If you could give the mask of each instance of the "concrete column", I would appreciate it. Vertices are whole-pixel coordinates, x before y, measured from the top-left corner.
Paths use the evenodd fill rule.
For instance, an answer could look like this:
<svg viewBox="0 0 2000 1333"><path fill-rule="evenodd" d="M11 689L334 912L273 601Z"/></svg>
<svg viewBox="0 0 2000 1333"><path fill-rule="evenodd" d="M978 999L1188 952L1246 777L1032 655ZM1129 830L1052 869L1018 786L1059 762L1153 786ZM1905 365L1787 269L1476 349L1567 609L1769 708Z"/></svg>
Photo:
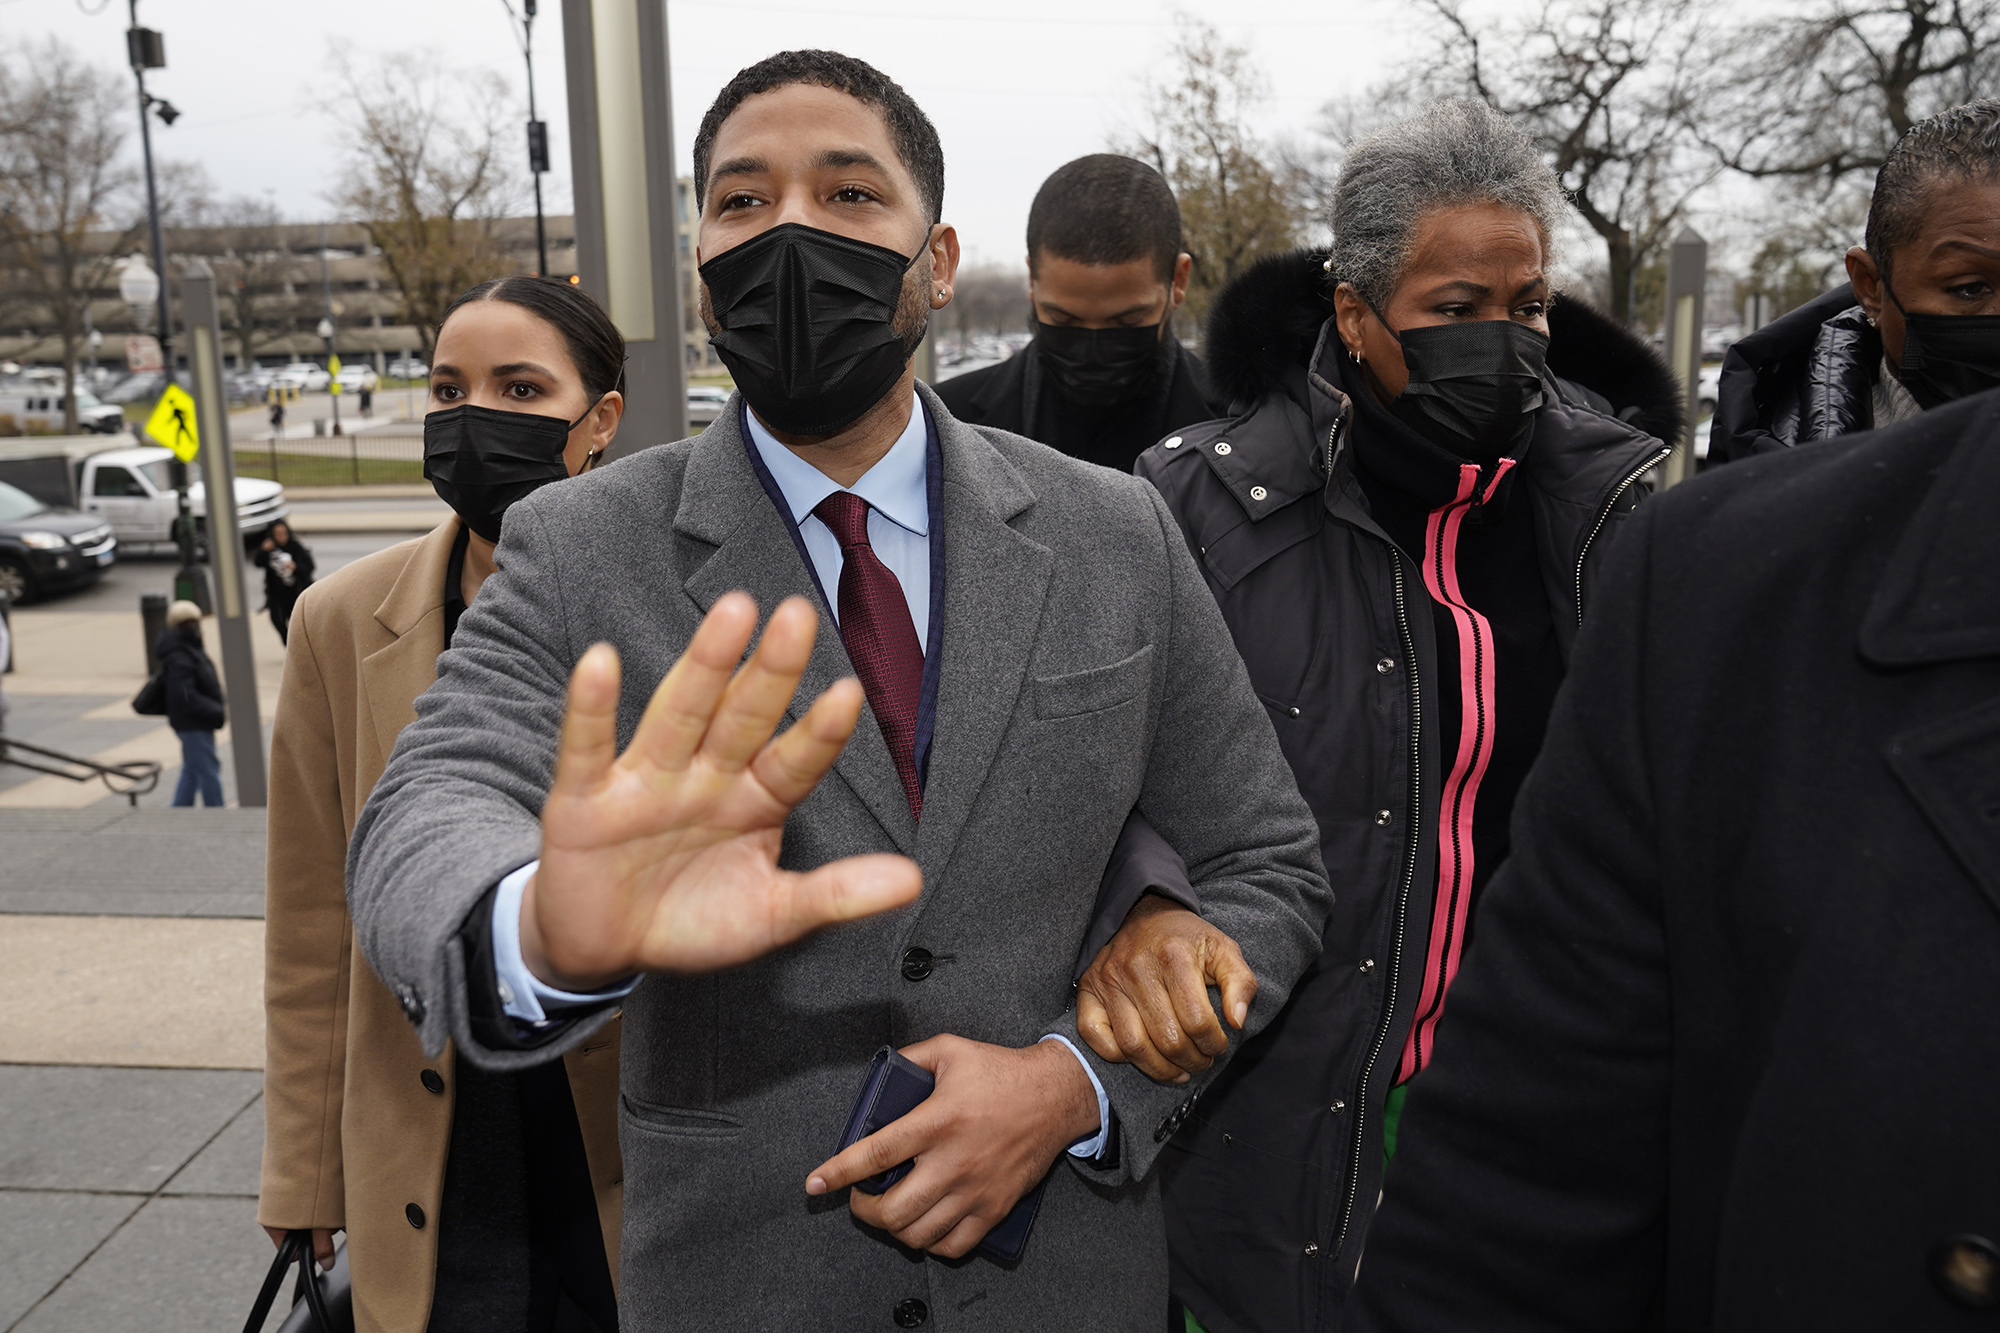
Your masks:
<svg viewBox="0 0 2000 1333"><path fill-rule="evenodd" d="M1690 227L1683 227L1671 244L1667 269L1665 342L1669 362L1680 379L1683 392L1683 427L1678 439L1669 442L1675 450L1660 469L1663 490L1694 475L1697 464L1692 451L1691 431L1696 422L1708 249L1707 241Z"/></svg>
<svg viewBox="0 0 2000 1333"><path fill-rule="evenodd" d="M626 413L608 456L614 458L688 434L667 27L666 0L563 0L565 67L569 108L578 273L583 287L604 304L627 341Z"/></svg>
<svg viewBox="0 0 2000 1333"><path fill-rule="evenodd" d="M251 808L267 805L266 768L249 622L248 591L234 492L235 471L229 432L228 407L221 376L222 348L214 276L205 262L198 258L189 264L182 277L182 312L193 383L199 451L197 458L205 490L208 557L216 577L218 600L217 613L239 806Z"/></svg>

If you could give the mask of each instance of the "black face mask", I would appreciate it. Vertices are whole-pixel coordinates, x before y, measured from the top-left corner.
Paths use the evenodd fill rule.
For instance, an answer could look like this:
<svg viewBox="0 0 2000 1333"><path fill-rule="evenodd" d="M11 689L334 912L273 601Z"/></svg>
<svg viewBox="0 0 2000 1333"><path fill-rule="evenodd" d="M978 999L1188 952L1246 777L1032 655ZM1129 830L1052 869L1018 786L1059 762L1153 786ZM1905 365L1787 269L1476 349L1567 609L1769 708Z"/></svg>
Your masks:
<svg viewBox="0 0 2000 1333"><path fill-rule="evenodd" d="M1153 381L1164 347L1164 324L1125 328L1091 329L1046 324L1036 319L1032 321L1036 351L1042 365L1068 401L1083 407L1110 406L1134 396Z"/></svg>
<svg viewBox="0 0 2000 1333"><path fill-rule="evenodd" d="M1907 312L1885 282L1890 298L1904 318L1904 350L1896 375L1915 400L1926 410L2000 385L2000 316L1956 316Z"/></svg>
<svg viewBox="0 0 2000 1333"><path fill-rule="evenodd" d="M441 499L479 536L495 543L500 539L502 516L511 505L543 486L569 477L563 454L570 433L590 412L573 424L560 418L462 404L428 414L424 419L424 475Z"/></svg>
<svg viewBox="0 0 2000 1333"><path fill-rule="evenodd" d="M905 273L916 260L889 249L794 223L777 226L699 266L719 331L710 340L750 406L771 428L800 435L827 435L845 428L880 401L900 376L922 332L909 340L895 328Z"/></svg>
<svg viewBox="0 0 2000 1333"><path fill-rule="evenodd" d="M1544 405L1543 375L1548 344L1547 336L1513 320L1480 320L1408 329L1396 334L1410 379L1392 409L1399 418L1434 442L1472 461L1489 464L1520 445L1532 430L1534 414Z"/></svg>

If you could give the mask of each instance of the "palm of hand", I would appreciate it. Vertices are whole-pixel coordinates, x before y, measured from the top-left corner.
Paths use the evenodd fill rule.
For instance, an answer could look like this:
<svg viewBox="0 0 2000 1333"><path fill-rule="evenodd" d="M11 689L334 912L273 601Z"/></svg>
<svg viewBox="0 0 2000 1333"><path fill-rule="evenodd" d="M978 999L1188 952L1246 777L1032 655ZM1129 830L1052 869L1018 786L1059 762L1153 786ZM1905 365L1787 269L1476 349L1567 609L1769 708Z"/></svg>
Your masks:
<svg viewBox="0 0 2000 1333"><path fill-rule="evenodd" d="M574 672L554 785L543 810L543 856L523 900L522 944L531 969L576 990L637 971L706 971L746 962L830 922L852 919L914 900L922 878L908 858L862 855L798 874L777 867L784 820L829 770L857 723L863 692L851 678L833 685L788 731L772 739L809 659L818 616L803 599L790 599L775 613L755 654L737 670L756 622L756 605L740 593L720 599L657 690L625 754L616 753L619 664L608 644L591 648Z"/></svg>

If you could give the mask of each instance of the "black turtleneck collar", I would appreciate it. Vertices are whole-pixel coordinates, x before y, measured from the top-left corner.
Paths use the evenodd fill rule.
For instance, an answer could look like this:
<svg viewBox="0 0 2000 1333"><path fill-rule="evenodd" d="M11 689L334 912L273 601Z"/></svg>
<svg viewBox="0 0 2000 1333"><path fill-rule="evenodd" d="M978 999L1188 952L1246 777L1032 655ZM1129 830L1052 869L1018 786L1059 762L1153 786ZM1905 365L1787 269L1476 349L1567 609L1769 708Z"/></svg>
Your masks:
<svg viewBox="0 0 2000 1333"><path fill-rule="evenodd" d="M1430 510L1449 503L1458 495L1462 465L1477 461L1454 452L1414 429L1379 399L1373 374L1343 356L1321 370L1333 370L1340 376L1337 385L1354 405L1351 441L1356 467L1365 480L1387 485ZM1486 506L1504 506L1514 478L1520 470L1512 468ZM1527 453L1528 439L1513 453L1518 463ZM1481 480L1490 479L1492 467L1483 467Z"/></svg>

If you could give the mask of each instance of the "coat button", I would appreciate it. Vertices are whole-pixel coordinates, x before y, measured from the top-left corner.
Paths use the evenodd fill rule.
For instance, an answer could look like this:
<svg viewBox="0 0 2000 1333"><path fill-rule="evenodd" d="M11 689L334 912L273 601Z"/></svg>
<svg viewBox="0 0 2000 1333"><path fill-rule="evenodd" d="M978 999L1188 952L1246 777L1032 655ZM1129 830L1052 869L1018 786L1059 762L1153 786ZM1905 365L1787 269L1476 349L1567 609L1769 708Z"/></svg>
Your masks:
<svg viewBox="0 0 2000 1333"><path fill-rule="evenodd" d="M1288 716L1295 718L1301 716L1302 710L1296 706L1292 706L1287 709Z"/></svg>
<svg viewBox="0 0 2000 1333"><path fill-rule="evenodd" d="M1384 656L1376 661L1375 668L1378 673L1385 676L1393 673L1396 665L1394 660Z"/></svg>
<svg viewBox="0 0 2000 1333"><path fill-rule="evenodd" d="M1315 1256L1319 1252L1319 1248L1316 1242L1308 1242L1304 1249L1304 1253L1308 1256Z"/></svg>
<svg viewBox="0 0 2000 1333"><path fill-rule="evenodd" d="M444 1080L436 1070L426 1069L420 1073L420 1081L425 1089L434 1094L442 1094L445 1089Z"/></svg>
<svg viewBox="0 0 2000 1333"><path fill-rule="evenodd" d="M399 983L395 991L400 1006L407 1019L413 1023L421 1023L426 1012L424 1004L419 993L409 983Z"/></svg>
<svg viewBox="0 0 2000 1333"><path fill-rule="evenodd" d="M1220 440L1215 443L1213 447L1215 453L1219 456L1228 456L1232 451L1232 446L1225 440Z"/></svg>
<svg viewBox="0 0 2000 1333"><path fill-rule="evenodd" d="M1364 974L1372 973L1375 967L1375 961L1371 958L1361 960L1358 966L1360 972Z"/></svg>
<svg viewBox="0 0 2000 1333"><path fill-rule="evenodd" d="M919 982L928 978L934 970L934 957L930 952L920 947L914 947L907 950L903 956L901 964L901 974L908 981Z"/></svg>
<svg viewBox="0 0 2000 1333"><path fill-rule="evenodd" d="M927 1322L929 1313L927 1305L920 1299L910 1298L902 1301L895 1306L892 1312L893 1322L900 1328L918 1328Z"/></svg>
<svg viewBox="0 0 2000 1333"><path fill-rule="evenodd" d="M1381 827L1388 827L1393 822L1393 812L1387 809L1377 810L1374 816L1374 822Z"/></svg>
<svg viewBox="0 0 2000 1333"><path fill-rule="evenodd" d="M1330 1106L1330 1111L1335 1114L1343 1113L1346 1105L1343 1100L1336 1099Z"/></svg>
<svg viewBox="0 0 2000 1333"><path fill-rule="evenodd" d="M1261 486L1253 486L1249 493L1252 500L1261 502L1267 498L1268 492L1266 488Z"/></svg>
<svg viewBox="0 0 2000 1333"><path fill-rule="evenodd" d="M1184 440L1183 436L1176 435L1164 441L1164 448L1170 450L1178 449L1183 444Z"/></svg>
<svg viewBox="0 0 2000 1333"><path fill-rule="evenodd" d="M423 1229L426 1223L425 1213L418 1204L412 1202L406 1205L405 1216L411 1226L415 1229L419 1230Z"/></svg>
<svg viewBox="0 0 2000 1333"><path fill-rule="evenodd" d="M1961 1305L1978 1310L2000 1309L2000 1247L1982 1236L1967 1234L1951 1238L1936 1248L1931 1255L1932 1277L1944 1294Z"/></svg>

